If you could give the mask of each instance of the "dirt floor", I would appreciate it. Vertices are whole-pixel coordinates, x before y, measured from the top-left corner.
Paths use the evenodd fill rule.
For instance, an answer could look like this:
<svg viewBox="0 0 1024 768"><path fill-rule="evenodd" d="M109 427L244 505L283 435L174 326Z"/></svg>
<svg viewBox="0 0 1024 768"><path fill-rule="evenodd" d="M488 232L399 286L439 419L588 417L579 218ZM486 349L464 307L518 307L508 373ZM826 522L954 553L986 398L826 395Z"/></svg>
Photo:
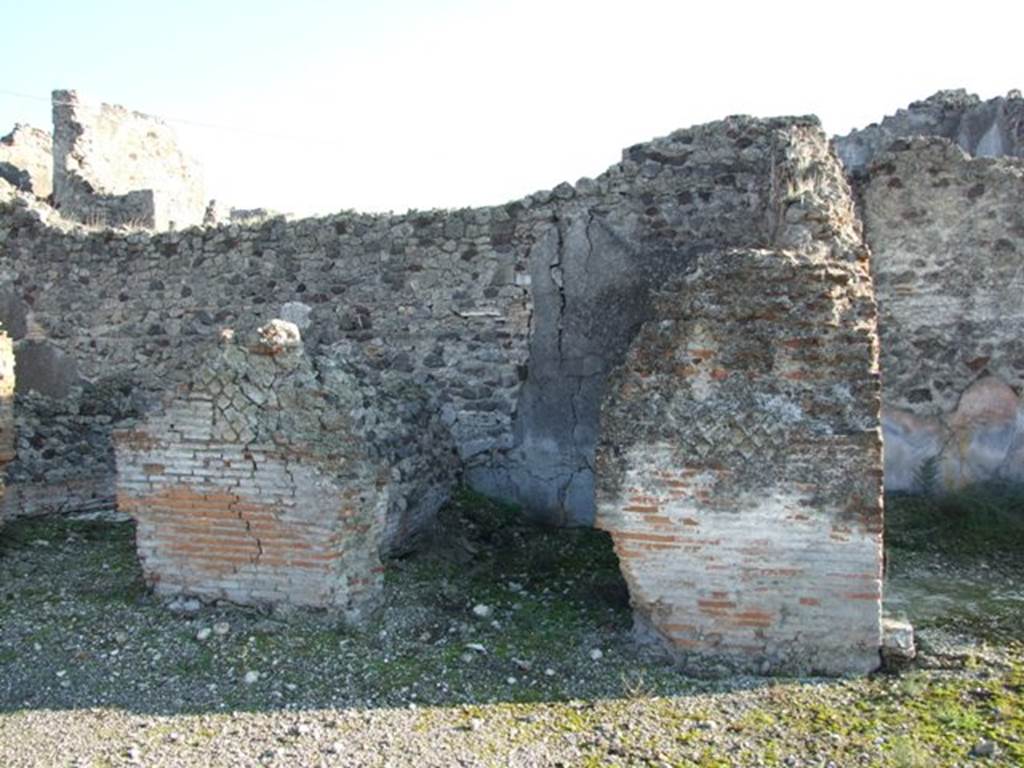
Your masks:
<svg viewBox="0 0 1024 768"><path fill-rule="evenodd" d="M147 593L134 556L132 523L57 519L11 522L0 534L0 766L554 766L887 766L1024 765L1024 549L983 538L961 548L921 524L916 510L895 503L888 556L887 611L913 620L922 651L914 668L860 679L687 678L656 652L633 644L627 596L607 536L593 531L539 529L520 525L512 511L466 495L444 513L447 535L389 567L385 608L367 629L354 631L319 613L271 614L229 606L168 606Z"/></svg>

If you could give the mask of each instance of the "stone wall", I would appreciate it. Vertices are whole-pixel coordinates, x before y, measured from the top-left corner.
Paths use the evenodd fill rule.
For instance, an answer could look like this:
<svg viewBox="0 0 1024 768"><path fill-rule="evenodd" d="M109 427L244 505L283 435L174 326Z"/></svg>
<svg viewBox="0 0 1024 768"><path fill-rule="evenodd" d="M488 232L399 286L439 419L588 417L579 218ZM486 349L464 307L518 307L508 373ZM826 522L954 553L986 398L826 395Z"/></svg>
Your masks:
<svg viewBox="0 0 1024 768"><path fill-rule="evenodd" d="M159 594L189 594L247 604L285 604L331 608L356 619L372 607L382 582L381 556L407 547L447 499L458 472L453 443L419 388L360 367L340 348L312 359L303 352L296 326L276 320L261 329L259 338L235 341L230 334L208 362L198 366L190 381L168 396L162 408L116 432L118 468L118 507L136 518L137 544L145 577Z"/></svg>
<svg viewBox="0 0 1024 768"><path fill-rule="evenodd" d="M589 524L593 519L593 458L607 373L622 360L635 331L651 316L650 290L689 270L697 256L730 247L791 247L780 239L784 221L804 204L782 195L788 178L801 175L805 198L847 196L830 176L810 172L827 157L827 144L814 118L765 119L731 118L632 147L605 174L493 208L383 216L348 214L295 221L275 219L251 226L229 225L158 234L94 231L57 226L29 204L0 204L0 296L6 292L36 342L54 348L75 366L76 388L53 406L78 411L76 441L96 446L87 453L106 462L106 473L63 460L55 445L46 458L37 447L54 438L45 406L24 400L20 445L27 447L11 470L39 485L58 467L90 484L113 477L112 451L92 440L166 387L182 380L197 349L214 343L223 326L253 327L279 314L284 304L299 303L309 308L307 339L314 347L344 340L359 344L377 367L405 373L427 390L453 435L470 483L479 490L519 504L551 523ZM134 402L121 398L126 386Z"/></svg>
<svg viewBox="0 0 1024 768"><path fill-rule="evenodd" d="M527 261L533 307L528 376L517 404L512 447L488 464L468 467L469 480L476 488L535 510L560 510L561 516L547 520L590 525L594 508L594 453L599 431L599 410L609 372L621 362L638 327L652 316L651 291L688 272L699 255L731 246L785 245L785 237L807 237L784 224L808 200L839 196L849 204L849 192L841 176L822 176L813 171L828 158L828 146L814 118L763 120L734 118L693 128L625 150L622 163L597 180L554 190L564 198L553 211L552 224L538 231L530 245ZM804 199L790 199L786 184L799 176ZM855 213L850 205L845 212L852 224Z"/></svg>
<svg viewBox="0 0 1024 768"><path fill-rule="evenodd" d="M111 499L113 470L110 424L137 411L167 381L175 381L195 345L208 342L224 324L258 325L294 301L308 307L311 340L329 344L344 338L363 345L380 367L404 371L431 391L458 444L470 484L557 523L589 524L593 517L593 460L600 404L608 372L621 361L637 327L651 316L650 290L684 273L699 254L734 247L778 247L779 179L787 174L789 147L822 139L810 121L731 118L629 148L607 173L495 208L387 216L346 215L292 222L277 219L158 235L79 231L20 198L0 207L0 315L15 338L19 367L19 452L10 471L16 487L6 503L21 511L102 505ZM894 388L887 414L893 489L909 488L923 461L952 441L955 402L974 379L990 374L1019 394L1015 375L983 366L972 379L939 375L943 359L956 354L958 324L977 325L972 335L1001 334L996 358L1014 358L1017 315L986 286L1016 279L1015 182L998 184L978 202L940 180L959 177L963 157L953 152L908 170L915 182L872 161L902 137L921 132L946 137L976 154L1021 154L1022 100L1017 93L986 102L962 92L946 91L833 143L857 180L877 271L881 304L894 323L882 367ZM59 147L75 145L82 166L109 164L115 177L123 166L110 142L138 135L149 119L114 107L92 115L67 93L58 94ZM922 249L924 264L953 242L994 255L991 263L972 258L969 275L957 267L927 290L948 312L942 333L908 342L900 317L918 312L922 298L909 286L908 255ZM1017 456L1015 430L1009 429L1009 395L1002 389L995 416L984 417L1000 436L962 437L983 453L962 476L973 479ZM950 211L979 211L1007 194L1006 210L982 221ZM937 242L909 242L939 218L950 223ZM905 365L921 366L920 383L902 392ZM991 318L980 325L955 309L966 302ZM935 178L939 181L919 203L890 202L921 193ZM989 354L983 349L969 359L977 367Z"/></svg>
<svg viewBox="0 0 1024 768"><path fill-rule="evenodd" d="M452 214L414 214L402 217L344 215L293 222L273 220L252 228L233 226L152 236L141 233L67 231L44 224L32 208L12 204L0 214L0 269L36 344L49 345L75 364L75 386L61 398L29 390L19 394L22 429L18 439L28 452L11 469L35 496L61 496L67 483L54 486L51 473L60 469L84 483L104 482L111 490L114 466L109 437L111 425L140 411L165 388L187 380L194 356L217 344L222 327L253 327L277 315L286 303L309 308L307 339L311 347L349 341L361 346L374 366L407 374L429 388L465 459L485 460L510 434L516 396L525 373L530 317L528 296L514 249L491 238L513 220L505 208ZM72 455L80 443L93 446L84 457L95 457L102 467ZM107 436L93 443L95 433Z"/></svg>
<svg viewBox="0 0 1024 768"><path fill-rule="evenodd" d="M14 395L15 383L15 362L12 342L5 332L0 332L0 498L3 498L7 484L7 480L4 468L14 459L15 443ZM0 505L0 529L2 529L5 517L4 508Z"/></svg>
<svg viewBox="0 0 1024 768"><path fill-rule="evenodd" d="M1019 399L1024 383L1024 159L971 158L951 142L941 138L915 138L895 142L867 168L860 187L866 239L872 250L879 304L885 410L886 484L888 490L920 490L923 485L951 488L991 478L1024 479L1024 424Z"/></svg>
<svg viewBox="0 0 1024 768"><path fill-rule="evenodd" d="M35 390L18 387L16 396L17 458L6 468L9 485L3 504L6 514L16 516L98 511L113 508L115 492L115 463L111 432L115 424L139 414L142 406L152 400L148 394L137 390L132 379L115 375L93 382L78 379L63 397L50 397ZM22 340L14 343L14 356L19 365L26 356L23 351L40 345Z"/></svg>
<svg viewBox="0 0 1024 768"><path fill-rule="evenodd" d="M942 91L870 126L834 140L835 149L856 182L867 243L871 247L880 309L886 455L886 489L893 491L949 490L979 481L1024 479L1024 421L1021 417L1024 324L1019 300L1024 262L1024 221L1020 212L1024 191L1024 102L1019 91L986 101L962 91Z"/></svg>
<svg viewBox="0 0 1024 768"><path fill-rule="evenodd" d="M75 91L53 91L53 193L54 205L65 217L95 225L143 227L156 230L179 229L203 223L207 203L199 167L179 149L174 133L166 124L154 117L108 104L92 105L81 101Z"/></svg>
<svg viewBox="0 0 1024 768"><path fill-rule="evenodd" d="M178 381L195 346L210 343L222 325L263 323L291 302L307 308L311 344L329 344L345 339L362 345L378 366L405 372L429 391L456 439L469 481L477 489L523 506L549 522L586 525L593 520L593 460L607 373L622 360L637 328L651 317L650 290L686 273L697 256L727 248L785 248L779 240L780 180L792 172L794 147L823 145L813 121L731 118L629 148L607 173L493 208L386 216L343 215L291 222L280 218L156 235L75 229L17 198L0 207L0 315L15 338L19 367L19 448L8 507L20 511L100 506L112 499L113 458L109 425L134 414L168 382ZM1016 357L1017 317L1006 296L1019 262L1015 231L1019 183L1012 173L976 200L961 167L966 159L951 149L893 174L881 158L887 145L916 130L948 135L978 154L1018 152L1020 97L984 101L960 92L943 92L873 126L834 141L857 178L885 316L887 413L893 490L909 488L923 461L953 443L952 412L970 382L990 374L1019 394L1016 374L1003 369ZM1003 389L984 438L963 437L986 456L967 459L963 477L974 479L1016 457L1016 429L1009 429L1009 396ZM993 255L941 268L945 279L913 276L916 265L955 251ZM107 125L105 140L147 124L136 114L112 109L91 121ZM972 327L971 356L948 376L942 373L964 323ZM916 320L927 294L944 330L927 338ZM822 197L848 194L810 176L808 189ZM103 142L89 145L88 157L106 156ZM962 455L945 474L961 473ZM938 220L947 229L928 235Z"/></svg>
<svg viewBox="0 0 1024 768"><path fill-rule="evenodd" d="M39 198L48 198L52 192L53 163L52 158L52 138L48 132L18 123L9 134L0 138L0 178L22 191L29 193Z"/></svg>
<svg viewBox="0 0 1024 768"><path fill-rule="evenodd" d="M658 639L695 670L721 664L760 671L862 673L879 665L882 540L880 401L875 307L868 262L841 169L822 144L808 141L791 146L787 174L777 179L780 208L776 238L782 249L709 252L697 258L686 277L658 293L652 317L640 330L623 365L615 372L603 406L598 454L598 526L611 533L630 592L638 629Z"/></svg>

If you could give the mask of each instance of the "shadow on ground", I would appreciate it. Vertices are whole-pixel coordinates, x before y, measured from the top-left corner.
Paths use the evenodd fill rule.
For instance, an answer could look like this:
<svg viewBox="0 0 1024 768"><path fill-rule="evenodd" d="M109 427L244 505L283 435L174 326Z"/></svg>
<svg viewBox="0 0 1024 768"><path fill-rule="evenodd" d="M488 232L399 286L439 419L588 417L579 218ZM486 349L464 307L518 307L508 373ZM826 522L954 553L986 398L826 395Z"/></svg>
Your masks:
<svg viewBox="0 0 1024 768"><path fill-rule="evenodd" d="M355 631L322 614L271 615L230 606L206 606L194 612L174 612L147 593L135 559L132 524L54 519L17 521L0 532L0 761L7 765L68 764L69 742L81 765L644 765L929 766L977 758L995 765L1024 760L1024 670L1021 551L981 539L966 549L898 500L893 507L888 563L889 603L918 623L924 652L915 671L851 680L687 678L656 652L633 644L628 599L608 537L592 530L551 530L522 525L513 510L464 495L442 514L441 534L416 554L389 564L383 609L369 626Z"/></svg>
<svg viewBox="0 0 1024 768"><path fill-rule="evenodd" d="M0 710L110 706L154 714L275 708L368 707L560 700L696 690L702 683L685 679L653 649L637 648L631 641L628 597L608 535L592 530L553 530L519 524L514 511L465 495L443 513L443 534L413 555L389 563L383 608L368 626L356 630L325 614L302 611L281 616L222 604L176 614L146 591L134 553L133 524L55 519L17 521L0 533Z"/></svg>
<svg viewBox="0 0 1024 768"><path fill-rule="evenodd" d="M655 649L633 643L628 597L608 535L590 529L548 529L523 525L513 510L465 493L443 512L439 535L410 557L390 562L383 608L368 626L356 630L326 615L303 611L281 616L222 604L176 613L146 591L135 556L132 524L54 519L17 521L0 535L0 711L108 707L157 714L338 707L380 708L545 702L677 695L762 687L771 681L747 678L712 681L687 678ZM987 556L983 546L962 557L932 546L935 536L919 534L920 516L896 502L891 519L902 525L888 553L888 609L911 618L945 663L955 663L990 646L1016 642L1024 636L1024 573L1019 556Z"/></svg>

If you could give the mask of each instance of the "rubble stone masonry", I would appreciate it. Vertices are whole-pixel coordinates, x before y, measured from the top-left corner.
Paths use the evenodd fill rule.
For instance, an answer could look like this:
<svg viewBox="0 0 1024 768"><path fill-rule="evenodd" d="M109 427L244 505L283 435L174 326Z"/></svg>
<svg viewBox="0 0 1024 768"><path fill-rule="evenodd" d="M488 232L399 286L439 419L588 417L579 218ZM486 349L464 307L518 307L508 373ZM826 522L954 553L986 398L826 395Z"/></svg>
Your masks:
<svg viewBox="0 0 1024 768"><path fill-rule="evenodd" d="M359 344L378 367L406 373L429 392L455 440L472 487L520 505L546 522L590 525L594 511L594 461L599 409L609 371L621 362L638 327L651 316L650 291L687 272L698 255L732 247L783 247L783 180L801 172L807 194L849 200L846 186L797 168L798 147L816 165L828 158L827 143L814 118L757 119L738 117L681 131L625 150L621 161L602 175L493 208L370 216L348 214L290 222L278 219L247 227L235 225L160 234L71 231L47 223L35 207L15 202L0 209L0 278L39 344L53 346L74 369L79 387L61 399L79 414L81 440L99 465L111 455L98 436L140 405L114 395L126 381L136 401L183 377L192 355L225 325L250 326L270 319L288 302L308 307L308 340L314 345L346 340ZM65 438L50 434L52 421L34 417L42 403L18 411L25 424L14 474L35 486L45 484ZM105 474L91 465L83 482L112 477L112 462Z"/></svg>
<svg viewBox="0 0 1024 768"><path fill-rule="evenodd" d="M884 118L880 122L835 138L834 145L837 154L847 171L857 177L865 175L873 161L897 140L918 137L943 138L956 145L971 157L1024 157L1024 98L1019 90L1010 91L1005 97L998 97L985 101L961 89L940 91L927 98Z"/></svg>
<svg viewBox="0 0 1024 768"><path fill-rule="evenodd" d="M755 119L737 116L630 147L606 173L490 208L383 215L342 214L294 221L279 218L248 226L235 224L156 234L107 229L95 231L52 220L44 207L15 194L0 208L0 313L19 321L18 355L33 353L47 375L34 377L19 392L19 455L10 470L21 491L14 511L31 512L47 499L82 505L110 504L114 470L109 438L111 426L139 411L164 388L187 379L192 359L226 327L254 327L280 314L285 304L306 306L306 338L312 348L350 340L380 369L404 373L427 391L454 439L470 485L555 524L592 524L594 511L594 458L600 405L609 371L621 362L638 327L652 315L651 291L688 271L697 256L733 247L782 247L783 179L800 172L808 195L848 199L849 189L796 167L799 146L813 166L828 158L827 142L814 118Z"/></svg>
<svg viewBox="0 0 1024 768"><path fill-rule="evenodd" d="M945 138L919 137L895 142L867 168L861 189L865 236L872 250L880 312L887 490L900 491L951 489L990 479L1024 481L1024 408L1019 397L1024 385L1024 158L972 158Z"/></svg>
<svg viewBox="0 0 1024 768"><path fill-rule="evenodd" d="M53 91L54 151L53 202L66 218L95 225L144 227L157 230L180 229L203 223L207 202L199 166L181 151L172 130L159 119L114 105L85 103L75 91Z"/></svg>
<svg viewBox="0 0 1024 768"><path fill-rule="evenodd" d="M46 199L51 195L53 170L52 155L52 138L48 132L26 125L17 123L9 134L0 138L0 178L20 190L30 193L39 199Z"/></svg>
<svg viewBox="0 0 1024 768"><path fill-rule="evenodd" d="M590 525L594 511L594 452L608 372L621 362L638 327L651 317L650 291L684 275L697 256L734 248L779 248L780 181L792 168L786 147L824 141L812 118L760 120L735 116L630 147L608 172L491 208L371 216L347 214L290 222L281 218L158 234L75 227L37 199L0 182L0 317L14 338L19 367L18 449L5 506L14 514L101 507L113 500L112 425L137 413L167 383L181 380L193 353L227 325L251 327L281 313L287 303L302 306L313 344L349 340L362 346L376 366L407 373L428 391L454 437L472 487L523 507L542 521ZM1024 105L1018 92L985 102L960 91L945 91L833 143L857 182L883 317L888 486L895 490L916 488L930 458L947 485L1024 474L1024 437L1012 423L1019 405L1021 314L1007 301L1020 275L1020 179L1014 161L986 157L1021 155ZM57 93L55 156L74 199L77 179L85 179L97 198L112 190L171 192L192 173L177 161L172 137L145 117L121 108L89 109L72 93ZM850 190L817 185L810 174L809 190L843 200ZM128 167L123 147L142 141L140 167ZM935 138L928 150L908 140L919 133ZM176 218L178 229L199 215L199 196L189 216ZM951 141L978 159L964 158Z"/></svg>
<svg viewBox="0 0 1024 768"><path fill-rule="evenodd" d="M549 523L598 524L613 534L640 626L686 660L772 670L860 672L878 664L882 524L880 399L884 401L887 488L918 490L930 467L948 488L991 478L1024 479L1024 330L1019 298L1024 252L1024 103L1017 92L989 102L947 91L829 145L815 118L728 118L629 147L607 172L489 208L379 215L349 213L292 221L279 217L206 227L195 176L161 126L118 107L89 112L72 93L55 95L55 210L17 184L0 181L0 318L12 337L18 367L16 456L8 466L7 514L104 506L116 495L113 432L119 429L117 495L137 516L147 575L158 588L253 602L282 600L358 612L371 602L379 559L428 523L457 471L475 489L510 502ZM280 315L302 327L304 347L266 356L247 341L221 344L223 328L252 328ZM122 163L126 145L141 165Z"/></svg>

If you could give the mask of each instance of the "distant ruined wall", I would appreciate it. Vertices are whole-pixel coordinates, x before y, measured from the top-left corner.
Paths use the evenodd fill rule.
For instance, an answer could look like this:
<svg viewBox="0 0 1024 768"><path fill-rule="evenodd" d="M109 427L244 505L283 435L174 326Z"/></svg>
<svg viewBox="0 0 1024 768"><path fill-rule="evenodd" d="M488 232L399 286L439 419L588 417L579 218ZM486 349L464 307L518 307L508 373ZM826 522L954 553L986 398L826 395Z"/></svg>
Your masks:
<svg viewBox="0 0 1024 768"><path fill-rule="evenodd" d="M179 149L173 131L157 118L108 104L93 105L82 102L74 91L53 91L54 206L67 218L95 225L144 227L157 230L182 229L203 223L207 203L199 167Z"/></svg>
<svg viewBox="0 0 1024 768"><path fill-rule="evenodd" d="M18 123L9 134L0 138L0 177L19 190L32 194L41 199L48 198L52 192L53 163L52 158L52 138L48 132Z"/></svg>
<svg viewBox="0 0 1024 768"><path fill-rule="evenodd" d="M943 138L915 138L895 142L866 169L861 189L866 240L872 249L880 314L886 448L886 489L918 491L933 482L938 490L996 478L1024 480L1024 412L1019 397L1024 384L1024 159L969 158L960 148Z"/></svg>
<svg viewBox="0 0 1024 768"><path fill-rule="evenodd" d="M377 367L402 372L429 391L457 446L470 484L555 523L590 524L593 519L593 459L598 431L598 412L608 372L622 360L635 332L651 315L650 290L688 272L699 255L731 247L779 246L780 219L800 206L780 195L801 145L827 154L825 139L813 118L761 119L731 118L629 148L619 163L600 176L492 208L385 216L347 214L290 222L277 218L250 227L235 225L158 234L77 230L47 222L38 209L15 198L0 207L0 293L46 357L58 370L74 373L68 395L37 398L37 389L24 394L15 477L28 483L19 512L31 511L33 492L48 499L81 482L79 497L112 498L113 452L109 442L111 424L134 414L163 389L183 380L196 353L225 327L254 327L280 314L285 303L308 307L306 339L311 348L346 340L359 344ZM829 177L803 171L807 195L844 197ZM72 444L96 461L75 462ZM68 428L54 435L55 422Z"/></svg>

